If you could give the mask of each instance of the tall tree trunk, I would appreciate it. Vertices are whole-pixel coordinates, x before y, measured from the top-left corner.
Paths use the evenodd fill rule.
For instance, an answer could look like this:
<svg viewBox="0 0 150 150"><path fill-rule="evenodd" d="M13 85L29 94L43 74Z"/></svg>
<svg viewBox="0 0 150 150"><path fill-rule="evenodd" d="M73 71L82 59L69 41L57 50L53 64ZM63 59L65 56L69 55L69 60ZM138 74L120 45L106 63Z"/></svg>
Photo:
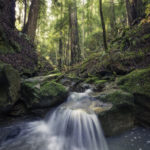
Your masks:
<svg viewBox="0 0 150 150"><path fill-rule="evenodd" d="M110 20L111 32L114 37L116 34L116 20L115 11L114 0L110 0L110 12L111 10Z"/></svg>
<svg viewBox="0 0 150 150"><path fill-rule="evenodd" d="M83 10L82 15L82 22L83 20L82 29L82 49L81 53L83 60L85 57L85 53L84 55L85 51L84 53L85 49L85 25L84 27L85 14L84 10L85 4L85 0L83 0L82 6L83 4L83 8L82 12Z"/></svg>
<svg viewBox="0 0 150 150"><path fill-rule="evenodd" d="M28 19L27 23L24 28L23 31L25 33L34 41L36 33L37 24L39 12L40 6L40 0L32 0L31 6L30 7Z"/></svg>
<svg viewBox="0 0 150 150"><path fill-rule="evenodd" d="M126 7L128 19L129 26L135 25L134 24L139 22L139 21L144 15L143 7L144 7L142 0L126 0Z"/></svg>
<svg viewBox="0 0 150 150"><path fill-rule="evenodd" d="M105 24L103 15L102 4L102 0L99 0L99 9L100 13L101 23L103 31L103 38L104 48L106 52L108 48L107 46L106 33Z"/></svg>
<svg viewBox="0 0 150 150"><path fill-rule="evenodd" d="M60 25L60 32L59 45L59 56L58 63L58 67L61 71L63 64L63 36L62 29L62 25ZM61 21L63 17L63 4L61 0L61 6L60 11L61 13L60 16Z"/></svg>
<svg viewBox="0 0 150 150"><path fill-rule="evenodd" d="M8 25L6 26L12 27L10 28L15 28L15 20L16 22L15 15L15 8L16 4L15 6L16 3L15 2L17 1L13 0L0 0L0 24L4 23Z"/></svg>
<svg viewBox="0 0 150 150"><path fill-rule="evenodd" d="M81 57L81 52L79 44L78 28L77 12L76 1L77 0L75 0L69 4L69 25L70 29L71 43L71 65L75 64L80 61Z"/></svg>
<svg viewBox="0 0 150 150"><path fill-rule="evenodd" d="M25 27L27 15L27 0L24 0L24 22L23 29Z"/></svg>

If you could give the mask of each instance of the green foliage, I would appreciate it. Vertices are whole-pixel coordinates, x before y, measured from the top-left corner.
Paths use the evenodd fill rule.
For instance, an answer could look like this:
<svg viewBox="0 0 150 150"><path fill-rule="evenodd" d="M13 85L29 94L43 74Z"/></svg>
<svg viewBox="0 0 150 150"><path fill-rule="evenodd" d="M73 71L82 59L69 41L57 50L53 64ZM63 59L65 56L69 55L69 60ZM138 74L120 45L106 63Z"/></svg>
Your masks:
<svg viewBox="0 0 150 150"><path fill-rule="evenodd" d="M62 69L66 70L66 67L70 66L71 58L71 51L69 15L69 5L75 0L51 0L53 1L45 0L41 0L40 11L38 21L37 33L35 43L37 44L37 48L38 52L56 67L59 65L59 60L61 60ZM106 28L107 36L108 47L110 52L116 51L116 50L121 52L121 59L127 55L124 56L124 51L133 51L138 50L137 55L144 49L140 47L143 45L149 40L149 34L143 34L138 31L142 31L143 26L137 26L132 28L132 29L128 27L127 22L126 4L124 0L115 0L113 4L111 0L103 0L103 11ZM109 60L111 64L112 63L109 55L105 55L103 50L103 40L101 23L99 13L99 1L81 0L76 0L77 8L78 28L79 38L79 42L81 49L82 60L85 60L82 66L83 71L86 65L90 55L96 55L96 61L97 62L93 61L93 65L95 62L98 66L95 70L99 69L100 67L104 66L104 68L110 67ZM149 0L143 0L146 7L145 12L146 16L149 17ZM19 8L24 8L22 1L20 0L17 6ZM59 53L60 39L62 42L62 54ZM17 49L19 50L19 45L15 44ZM93 70L90 65L88 71ZM100 57L102 61L98 64L99 58ZM104 55L98 55L101 51ZM20 15L22 21L23 20L22 15ZM120 67L123 65L116 64ZM26 40L30 40L27 36ZM21 14L23 14L22 9ZM113 56L113 61L115 58ZM114 26L111 25L114 24Z"/></svg>
<svg viewBox="0 0 150 150"><path fill-rule="evenodd" d="M37 36L36 41L38 45L38 50L42 55L48 59L51 59L54 65L58 65L58 60L61 58L63 64L61 65L68 66L69 64L70 58L70 45L69 40L70 42L69 33L70 35L69 24L69 4L73 1L71 0L59 0L55 1L55 0L51 2L51 3L47 1L44 1L44 5L42 5L41 16L40 14ZM102 30L101 25L99 14L99 8L98 1L88 1L90 0L85 1L77 0L78 26L80 42L81 51L82 55L82 59L84 59L90 55L88 54L102 50L103 46ZM116 23L116 29L123 28L126 24L126 13L125 4L123 0L117 0L114 4L115 9ZM110 22L112 13L110 10L110 6L111 4L109 0L104 0L103 2L104 20L105 18L106 27L108 35L108 39L112 39L113 37L111 34L111 30ZM59 39L61 38L63 45L63 55L59 57ZM61 31L61 36L60 34Z"/></svg>
<svg viewBox="0 0 150 150"><path fill-rule="evenodd" d="M150 5L149 3L146 7L145 13L147 17L150 16Z"/></svg>
<svg viewBox="0 0 150 150"><path fill-rule="evenodd" d="M98 79L99 81L99 78L95 76L92 76L88 78L85 80L85 83L95 83Z"/></svg>

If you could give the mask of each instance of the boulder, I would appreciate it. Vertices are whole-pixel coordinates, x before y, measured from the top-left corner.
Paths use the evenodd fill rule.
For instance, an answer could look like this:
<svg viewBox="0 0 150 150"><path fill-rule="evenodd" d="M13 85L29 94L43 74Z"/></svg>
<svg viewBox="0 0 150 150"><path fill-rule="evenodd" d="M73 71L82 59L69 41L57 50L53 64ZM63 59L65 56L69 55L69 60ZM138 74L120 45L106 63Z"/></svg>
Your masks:
<svg viewBox="0 0 150 150"><path fill-rule="evenodd" d="M20 77L18 71L11 67L11 65L3 64L5 63L0 63L0 112L6 112L15 104L19 97L20 85Z"/></svg>
<svg viewBox="0 0 150 150"><path fill-rule="evenodd" d="M134 94L135 100L135 105L136 107L135 114L137 121L138 124L146 126L150 126L150 67L143 69L138 69L124 76L119 78L117 82L117 83L122 89L131 93Z"/></svg>
<svg viewBox="0 0 150 150"><path fill-rule="evenodd" d="M107 104L109 103L113 105L109 109L105 109L101 111L98 111L96 112L99 118L103 128L106 136L110 136L118 134L131 128L134 126L134 98L132 94L125 92L119 89L110 89L112 90L105 91L98 94L95 98L103 102L105 103L103 104ZM100 107L99 109L101 110Z"/></svg>
<svg viewBox="0 0 150 150"><path fill-rule="evenodd" d="M54 82L56 81L49 80L49 76L48 78L43 77L40 77L36 78L25 80L23 81L21 85L21 94L24 102L27 108L28 109L32 110L36 109L47 108L55 106L60 104L65 101L68 95L68 90L61 84Z"/></svg>

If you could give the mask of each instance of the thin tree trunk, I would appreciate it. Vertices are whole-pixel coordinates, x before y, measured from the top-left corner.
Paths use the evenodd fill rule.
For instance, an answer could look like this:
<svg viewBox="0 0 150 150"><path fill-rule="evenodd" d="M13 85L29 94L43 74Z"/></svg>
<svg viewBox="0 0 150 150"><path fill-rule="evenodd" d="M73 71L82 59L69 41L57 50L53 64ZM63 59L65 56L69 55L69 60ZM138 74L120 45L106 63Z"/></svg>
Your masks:
<svg viewBox="0 0 150 150"><path fill-rule="evenodd" d="M32 0L31 6L30 7L28 19L27 23L24 28L23 31L25 33L34 41L36 33L37 24L39 12L40 4L40 0Z"/></svg>
<svg viewBox="0 0 150 150"><path fill-rule="evenodd" d="M61 71L62 68L62 61L63 49L62 36L62 32L60 32L59 45L59 54L58 67Z"/></svg>
<svg viewBox="0 0 150 150"><path fill-rule="evenodd" d="M85 3L84 0L83 1L83 5L82 3L83 7L82 18L83 25L82 23L82 50L81 54L84 60L85 56L84 51L85 47L84 43L85 45L85 31L84 27L85 29L84 25L84 21L85 17L84 7Z"/></svg>
<svg viewBox="0 0 150 150"><path fill-rule="evenodd" d="M100 13L101 23L103 31L103 38L104 48L106 52L108 48L107 46L106 33L105 24L103 15L102 4L102 0L99 0L99 9Z"/></svg>
<svg viewBox="0 0 150 150"><path fill-rule="evenodd" d="M69 4L69 22L70 30L71 34L70 32L71 40L71 65L75 64L79 62L81 58L81 52L79 44L78 28L77 12L76 1L76 0L73 1L73 2Z"/></svg>
<svg viewBox="0 0 150 150"><path fill-rule="evenodd" d="M69 66L71 61L69 60L71 59L70 54L70 46L71 48L70 43L70 28L68 28L68 34L67 39L68 37L67 44L67 55L66 53L67 57L67 65Z"/></svg>

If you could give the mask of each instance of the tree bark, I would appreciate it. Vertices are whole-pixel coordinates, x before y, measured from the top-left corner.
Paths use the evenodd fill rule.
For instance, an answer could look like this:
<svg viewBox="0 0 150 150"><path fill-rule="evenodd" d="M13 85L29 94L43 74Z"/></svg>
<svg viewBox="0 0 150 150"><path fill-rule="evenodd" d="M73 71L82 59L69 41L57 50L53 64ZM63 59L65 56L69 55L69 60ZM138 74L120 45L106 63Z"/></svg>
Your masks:
<svg viewBox="0 0 150 150"><path fill-rule="evenodd" d="M24 22L23 29L25 27L27 15L27 0L24 0Z"/></svg>
<svg viewBox="0 0 150 150"><path fill-rule="evenodd" d="M62 59L63 51L63 47L62 36L62 32L60 32L59 45L59 53L58 66L59 70L63 69L62 68Z"/></svg>
<svg viewBox="0 0 150 150"><path fill-rule="evenodd" d="M85 4L85 1L83 0L82 4L83 6L82 19L83 22L82 27L82 47L81 54L83 59L85 59L85 53L84 55L85 51L84 53L85 49L85 28L84 24L85 16L84 8Z"/></svg>
<svg viewBox="0 0 150 150"><path fill-rule="evenodd" d="M135 25L134 24L139 22L142 18L144 15L143 7L144 7L142 0L126 0L126 7L128 19L128 22L129 26Z"/></svg>
<svg viewBox="0 0 150 150"><path fill-rule="evenodd" d="M59 70L62 70L63 62L63 56L64 58L63 51L63 44L64 46L63 41L63 36L62 29L62 25L60 25L60 32L59 45L59 53L58 66ZM63 17L63 4L61 0L60 12L61 12L60 17L61 21Z"/></svg>
<svg viewBox="0 0 150 150"><path fill-rule="evenodd" d="M16 22L15 15L15 8L16 4L15 6L16 3L15 2L17 1L13 0L0 0L0 24L2 23L6 23L7 25L8 26L12 28L15 28L15 20Z"/></svg>
<svg viewBox="0 0 150 150"><path fill-rule="evenodd" d="M81 52L79 44L78 28L77 10L76 4L76 0L75 0L69 4L69 24L70 30L71 46L71 65L75 64L79 62L81 58Z"/></svg>
<svg viewBox="0 0 150 150"><path fill-rule="evenodd" d="M106 34L105 23L103 15L102 4L102 0L99 0L99 8L100 14L101 22L103 33L103 38L104 48L106 52L108 48L107 45Z"/></svg>
<svg viewBox="0 0 150 150"><path fill-rule="evenodd" d="M30 37L32 41L34 41L36 33L37 24L39 12L40 6L40 0L32 0L31 6L30 7L28 19L27 23L24 28L23 31L25 33Z"/></svg>
<svg viewBox="0 0 150 150"><path fill-rule="evenodd" d="M111 32L114 37L116 34L116 18L115 11L114 0L110 0L110 12L111 10L110 20Z"/></svg>

